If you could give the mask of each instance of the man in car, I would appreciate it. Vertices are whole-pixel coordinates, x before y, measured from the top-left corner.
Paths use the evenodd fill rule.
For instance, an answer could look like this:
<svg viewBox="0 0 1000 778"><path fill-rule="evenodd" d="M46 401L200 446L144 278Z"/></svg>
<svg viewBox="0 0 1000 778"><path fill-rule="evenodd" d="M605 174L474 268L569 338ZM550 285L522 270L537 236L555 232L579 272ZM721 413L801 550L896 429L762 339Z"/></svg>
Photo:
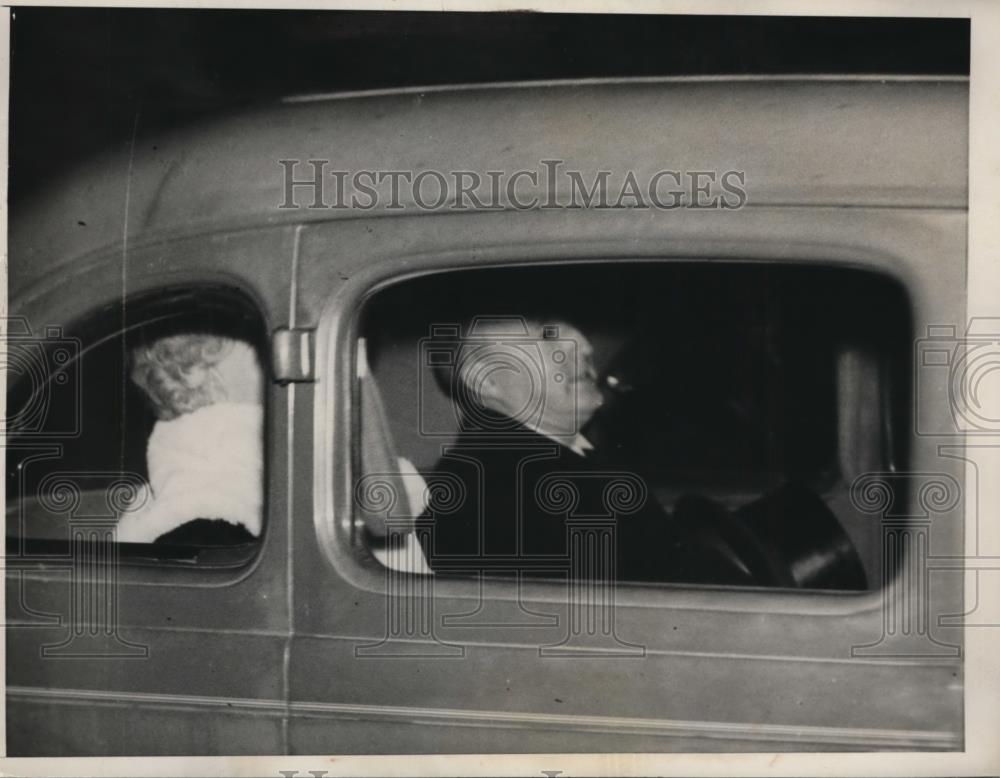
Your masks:
<svg viewBox="0 0 1000 778"><path fill-rule="evenodd" d="M589 339L570 323L557 319L507 317L472 320L462 331L463 337L454 346L450 364L435 367L437 380L453 398L461 431L453 444L445 446L434 471L426 477L432 494L437 487L456 498L423 516L431 531L422 536L428 561L437 572L478 570L487 574L564 575L571 557L568 524L610 527L616 552L614 564L599 568L621 581L738 582L744 574L722 555L705 546L659 507L642 475L616 466L613 444L596 448L586 435L586 426L603 403Z"/></svg>

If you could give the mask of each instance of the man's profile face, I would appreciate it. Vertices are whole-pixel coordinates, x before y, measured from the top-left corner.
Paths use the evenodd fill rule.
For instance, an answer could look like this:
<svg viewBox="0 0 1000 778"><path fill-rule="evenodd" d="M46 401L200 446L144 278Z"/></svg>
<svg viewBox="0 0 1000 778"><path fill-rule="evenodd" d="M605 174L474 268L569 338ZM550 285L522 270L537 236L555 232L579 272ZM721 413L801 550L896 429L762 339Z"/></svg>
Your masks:
<svg viewBox="0 0 1000 778"><path fill-rule="evenodd" d="M591 343L579 330L566 322L528 322L532 337L528 350L522 345L507 345L500 339L496 344L472 349L465 357L471 357L472 366L465 374L465 381L486 408L503 414L528 427L553 436L574 435L587 423L604 400L598 388ZM547 331L552 337L543 337Z"/></svg>
<svg viewBox="0 0 1000 778"><path fill-rule="evenodd" d="M572 430L577 433L592 417L603 401L597 382L597 376L593 360L593 348L590 342L577 328L565 323L558 323L558 340L541 340L540 347L545 358L545 392L543 414L543 428L552 431ZM576 344L575 355L564 348L567 340ZM565 356L560 362L560 354Z"/></svg>

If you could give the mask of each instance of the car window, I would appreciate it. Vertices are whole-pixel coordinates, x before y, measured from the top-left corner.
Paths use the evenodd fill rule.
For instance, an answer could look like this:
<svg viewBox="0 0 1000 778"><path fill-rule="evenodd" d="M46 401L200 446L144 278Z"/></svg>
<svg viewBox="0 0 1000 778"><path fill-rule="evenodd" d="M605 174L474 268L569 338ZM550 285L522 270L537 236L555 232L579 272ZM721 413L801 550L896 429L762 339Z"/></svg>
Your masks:
<svg viewBox="0 0 1000 778"><path fill-rule="evenodd" d="M597 547L581 546L578 555L609 553L613 559L598 575L623 581L864 591L880 584L877 523L851 503L850 485L861 474L901 465L907 454L902 422L908 412L910 313L906 292L893 279L862 271L819 265L675 262L602 264L473 270L434 274L388 286L370 298L361 316L362 416L378 415L379 423L361 418L362 449L374 437L391 442L393 453L380 464L395 471L414 533L407 535L405 516L396 523L395 546L419 544L421 569L439 574L554 577L574 575L574 549L596 525L606 527ZM377 519L359 504L364 530L357 538L389 565Z"/></svg>
<svg viewBox="0 0 1000 778"><path fill-rule="evenodd" d="M225 288L170 289L109 305L65 326L14 320L8 343L7 553L43 557L63 554L70 539L115 542L123 559L231 565L250 558L259 544L264 528L263 501L263 362L264 330L261 317L242 296Z"/></svg>

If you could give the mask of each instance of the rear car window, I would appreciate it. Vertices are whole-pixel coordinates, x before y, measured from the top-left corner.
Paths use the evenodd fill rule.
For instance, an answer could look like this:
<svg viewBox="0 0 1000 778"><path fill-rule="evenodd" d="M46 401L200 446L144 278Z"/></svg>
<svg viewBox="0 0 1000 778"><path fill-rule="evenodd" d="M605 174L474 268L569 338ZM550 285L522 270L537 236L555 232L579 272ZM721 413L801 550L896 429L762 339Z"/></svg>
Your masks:
<svg viewBox="0 0 1000 778"><path fill-rule="evenodd" d="M242 564L257 551L264 529L263 359L264 329L260 315L242 295L222 287L167 289L106 306L65 327L15 320L8 343L7 464L7 554L44 560L69 554L69 543L112 543L123 560L185 564Z"/></svg>

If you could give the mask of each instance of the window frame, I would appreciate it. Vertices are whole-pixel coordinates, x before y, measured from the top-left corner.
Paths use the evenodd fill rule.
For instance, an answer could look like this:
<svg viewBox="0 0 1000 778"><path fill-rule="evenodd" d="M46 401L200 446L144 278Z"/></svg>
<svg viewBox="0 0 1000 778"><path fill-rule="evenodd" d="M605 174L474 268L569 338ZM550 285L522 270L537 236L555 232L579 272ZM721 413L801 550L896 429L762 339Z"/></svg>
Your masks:
<svg viewBox="0 0 1000 778"><path fill-rule="evenodd" d="M316 390L314 410L314 527L322 554L337 574L359 589L386 594L385 567L352 545L353 514L356 395L356 346L360 330L361 312L370 297L386 287L427 275L462 270L615 263L695 263L716 260L720 262L784 265L816 265L845 268L887 276L899 283L913 314L913 277L891 257L853 253L851 258L831 258L830 253L815 245L802 244L795 260L769 257L764 246L741 256L700 256L691 252L650 256L614 255L587 256L586 246L577 246L575 257L532 256L532 250L503 249L501 257L480 257L474 261L457 259L454 253L390 259L351 276L324 303L316 334ZM901 572L885 587L878 581L867 591L856 592L662 583L620 582L616 587L617 606L691 609L797 615L848 615L877 610L904 576ZM467 580L437 579L434 583L435 596L462 599L520 600L551 603L565 602L566 582L531 579L513 587L508 580L471 578ZM351 446L327 446L325 441L350 440Z"/></svg>

